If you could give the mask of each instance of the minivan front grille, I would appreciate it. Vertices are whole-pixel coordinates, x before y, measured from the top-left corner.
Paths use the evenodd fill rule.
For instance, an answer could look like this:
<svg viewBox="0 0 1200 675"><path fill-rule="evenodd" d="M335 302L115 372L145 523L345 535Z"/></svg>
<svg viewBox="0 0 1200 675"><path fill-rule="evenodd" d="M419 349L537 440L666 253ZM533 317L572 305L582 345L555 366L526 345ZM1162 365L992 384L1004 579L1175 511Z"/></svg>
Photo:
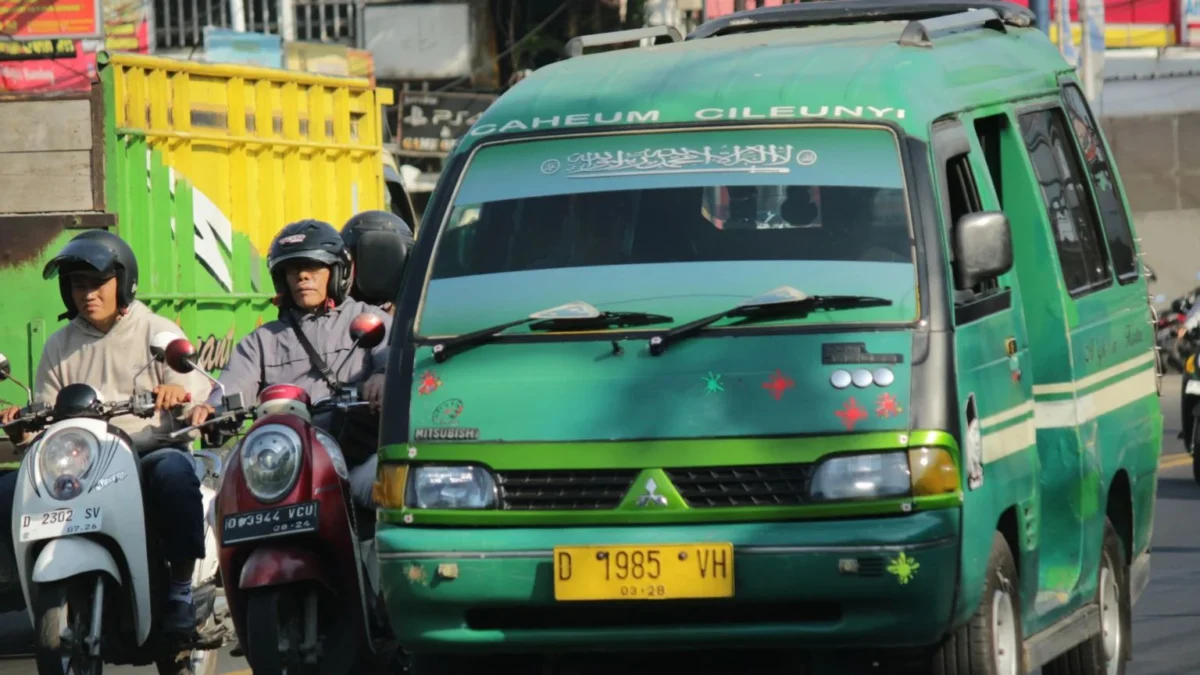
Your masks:
<svg viewBox="0 0 1200 675"><path fill-rule="evenodd" d="M813 464L793 464L732 467L714 467L667 469L666 473L688 505L694 508L756 506L795 506L809 503L809 489L814 468Z"/></svg>
<svg viewBox="0 0 1200 675"><path fill-rule="evenodd" d="M591 510L614 509L619 505L628 492L639 470L551 470L501 471L496 473L500 508L506 510Z"/></svg>

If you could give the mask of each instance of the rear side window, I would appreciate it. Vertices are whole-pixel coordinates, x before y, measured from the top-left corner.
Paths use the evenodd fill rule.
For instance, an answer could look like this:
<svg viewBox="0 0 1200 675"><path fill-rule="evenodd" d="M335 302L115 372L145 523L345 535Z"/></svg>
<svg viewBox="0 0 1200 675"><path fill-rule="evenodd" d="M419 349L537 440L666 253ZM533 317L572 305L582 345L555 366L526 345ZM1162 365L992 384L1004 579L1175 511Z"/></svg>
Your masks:
<svg viewBox="0 0 1200 675"><path fill-rule="evenodd" d="M1020 125L1025 146L1040 184L1044 204L1055 239L1064 279L1071 295L1078 296L1111 284L1108 261L1085 176L1069 136L1063 113L1056 108L1027 113L1020 116Z"/></svg>
<svg viewBox="0 0 1200 675"><path fill-rule="evenodd" d="M1078 87L1068 84L1063 87L1063 96L1074 135L1085 163L1098 205L1102 224L1108 243L1114 270L1121 281L1126 282L1138 277L1136 254L1130 225L1108 156L1094 120Z"/></svg>

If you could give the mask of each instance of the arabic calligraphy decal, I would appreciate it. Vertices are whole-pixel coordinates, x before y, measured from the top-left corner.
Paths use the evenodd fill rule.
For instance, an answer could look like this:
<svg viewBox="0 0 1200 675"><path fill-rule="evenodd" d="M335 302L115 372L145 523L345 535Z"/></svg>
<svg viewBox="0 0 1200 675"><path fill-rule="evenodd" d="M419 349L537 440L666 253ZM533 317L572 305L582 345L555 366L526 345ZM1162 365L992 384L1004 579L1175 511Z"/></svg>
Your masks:
<svg viewBox="0 0 1200 675"><path fill-rule="evenodd" d="M568 178L586 178L602 176L638 175L662 173L735 172L789 174L794 166L807 167L817 162L817 154L812 150L799 148L789 144L757 144L746 145L661 148L626 151L581 152L568 155L563 163L554 158L544 161L541 166L542 173L549 175L557 173L564 168Z"/></svg>

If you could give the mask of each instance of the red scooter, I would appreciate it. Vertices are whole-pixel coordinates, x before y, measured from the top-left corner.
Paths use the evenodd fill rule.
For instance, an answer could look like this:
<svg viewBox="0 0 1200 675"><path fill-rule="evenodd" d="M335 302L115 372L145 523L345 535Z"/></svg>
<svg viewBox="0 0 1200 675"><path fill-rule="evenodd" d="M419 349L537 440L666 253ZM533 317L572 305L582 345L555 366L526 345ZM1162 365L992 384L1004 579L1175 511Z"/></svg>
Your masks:
<svg viewBox="0 0 1200 675"><path fill-rule="evenodd" d="M226 598L240 643L254 675L343 675L348 673L401 672L403 656L393 639L377 584L369 574L374 556L374 512L355 507L351 497L347 465L337 440L313 424L313 416L366 405L354 387L340 387L330 398L314 403L302 388L287 383L265 387L252 411L230 396L204 426L235 432L247 418L256 420L229 457L216 500L216 517L221 546L219 557ZM377 315L363 314L355 318L350 329L356 348L372 349L383 341L386 329ZM191 344L182 340L166 355L169 366L184 373L195 367Z"/></svg>

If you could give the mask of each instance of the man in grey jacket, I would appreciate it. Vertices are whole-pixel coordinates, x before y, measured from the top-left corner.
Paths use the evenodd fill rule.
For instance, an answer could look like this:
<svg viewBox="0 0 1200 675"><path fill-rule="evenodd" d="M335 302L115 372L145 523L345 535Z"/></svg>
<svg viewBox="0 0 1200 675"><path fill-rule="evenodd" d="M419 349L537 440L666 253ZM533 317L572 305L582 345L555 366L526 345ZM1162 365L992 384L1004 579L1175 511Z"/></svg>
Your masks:
<svg viewBox="0 0 1200 675"><path fill-rule="evenodd" d="M132 416L115 417L111 423L128 433L141 459L143 487L149 522L170 567L170 584L164 629L190 637L196 629L192 598L192 579L196 560L205 556L204 521L200 481L186 453L166 447L172 445L166 434L183 425L174 412L188 414L188 398L200 401L209 395L210 384L198 371L183 376L158 363L141 372L150 359L149 345L152 336L167 330L184 335L174 322L157 315L135 298L139 272L132 250L116 235L99 229L76 235L44 269L46 279L57 274L69 324L52 335L44 347L35 378L35 398L52 406L60 390L75 382L93 386L104 400L116 401L148 389L156 395L157 415L147 420ZM18 472L13 471L0 480L0 555L12 560L12 511ZM0 411L0 424L8 424L20 414L18 407ZM8 427L5 432L17 434L19 430Z"/></svg>
<svg viewBox="0 0 1200 675"><path fill-rule="evenodd" d="M379 316L390 331L392 317L382 309L347 297L352 282L350 255L338 231L323 221L306 220L288 225L276 235L268 254L268 266L276 289L281 318L264 324L239 342L219 379L228 394L241 393L246 400L254 400L262 389L275 383L302 386L314 402L332 394L331 381L362 386L362 394L371 406L370 420L360 420L357 442L347 443L343 434L342 449L350 469L350 483L355 502L365 508L373 508L372 492L376 471L377 412L382 395L387 349L386 341L371 351L357 350L343 363L354 345L349 330L351 321L362 312ZM220 402L220 390L214 390L207 403L195 407L191 415L191 424L203 424ZM301 331L322 363L314 363L297 332ZM330 432L328 417L313 422Z"/></svg>

